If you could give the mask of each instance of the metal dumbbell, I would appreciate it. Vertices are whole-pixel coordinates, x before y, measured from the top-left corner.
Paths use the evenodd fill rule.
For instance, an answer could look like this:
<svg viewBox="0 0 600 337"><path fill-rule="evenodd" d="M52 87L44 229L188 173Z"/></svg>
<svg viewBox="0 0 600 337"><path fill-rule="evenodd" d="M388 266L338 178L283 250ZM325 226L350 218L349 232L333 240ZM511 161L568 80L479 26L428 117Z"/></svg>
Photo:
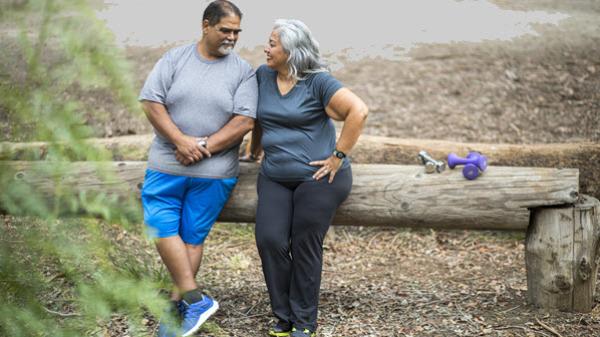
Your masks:
<svg viewBox="0 0 600 337"><path fill-rule="evenodd" d="M423 150L419 152L418 157L421 161L424 166L425 164L425 169L426 173L432 173L436 172L440 173L445 170L446 164L442 161L440 161L436 160L429 155L426 151Z"/></svg>
<svg viewBox="0 0 600 337"><path fill-rule="evenodd" d="M463 169L463 175L466 179L471 180L475 179L479 176L481 172L485 171L487 167L487 156L482 155L478 152L470 152L465 159L451 152L448 156L448 166L452 169L458 165L465 165Z"/></svg>

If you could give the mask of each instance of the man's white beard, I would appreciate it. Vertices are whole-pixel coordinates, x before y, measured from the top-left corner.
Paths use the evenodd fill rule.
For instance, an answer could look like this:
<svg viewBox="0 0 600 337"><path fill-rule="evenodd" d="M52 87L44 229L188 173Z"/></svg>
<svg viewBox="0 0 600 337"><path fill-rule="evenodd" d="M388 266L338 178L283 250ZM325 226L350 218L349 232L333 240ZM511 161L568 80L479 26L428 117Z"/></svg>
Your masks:
<svg viewBox="0 0 600 337"><path fill-rule="evenodd" d="M221 44L221 45L218 50L222 55L227 55L233 50L234 44Z"/></svg>

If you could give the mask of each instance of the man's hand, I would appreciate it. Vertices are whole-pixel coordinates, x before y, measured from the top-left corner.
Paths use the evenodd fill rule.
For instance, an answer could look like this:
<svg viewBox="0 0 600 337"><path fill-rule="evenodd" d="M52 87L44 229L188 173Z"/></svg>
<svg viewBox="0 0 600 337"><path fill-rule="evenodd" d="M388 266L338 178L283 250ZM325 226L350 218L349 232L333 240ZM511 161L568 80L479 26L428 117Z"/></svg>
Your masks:
<svg viewBox="0 0 600 337"><path fill-rule="evenodd" d="M211 157L211 154L206 147L199 145L199 138L184 135L175 143L176 147L176 158L182 165L188 166L201 160L205 158Z"/></svg>

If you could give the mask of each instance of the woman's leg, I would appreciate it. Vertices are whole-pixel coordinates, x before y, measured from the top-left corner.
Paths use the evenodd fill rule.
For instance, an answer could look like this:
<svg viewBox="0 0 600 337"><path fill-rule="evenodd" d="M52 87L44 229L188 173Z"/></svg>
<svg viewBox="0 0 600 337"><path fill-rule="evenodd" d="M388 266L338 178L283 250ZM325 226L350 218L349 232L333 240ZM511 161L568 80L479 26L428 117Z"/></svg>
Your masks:
<svg viewBox="0 0 600 337"><path fill-rule="evenodd" d="M317 311L322 268L323 240L338 207L345 200L349 193L352 185L352 177L351 168L338 172L332 184L328 183L327 176L319 181L304 182L296 188L293 199L294 209L291 238L292 272L292 277L290 281L290 297L291 319L297 329L308 329L315 332L317 325Z"/></svg>
<svg viewBox="0 0 600 337"><path fill-rule="evenodd" d="M285 322L290 322L289 292L291 268L291 262L289 242L292 216L292 202L293 190L290 189L259 174L257 185L258 195L255 234L258 251L261 258L263 271L268 290L273 313L279 319Z"/></svg>

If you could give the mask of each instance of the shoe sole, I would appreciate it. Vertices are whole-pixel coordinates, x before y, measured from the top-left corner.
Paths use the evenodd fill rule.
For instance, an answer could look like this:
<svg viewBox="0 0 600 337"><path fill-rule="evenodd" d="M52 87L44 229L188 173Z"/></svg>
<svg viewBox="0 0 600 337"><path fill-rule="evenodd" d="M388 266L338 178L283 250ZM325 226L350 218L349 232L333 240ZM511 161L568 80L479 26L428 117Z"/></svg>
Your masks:
<svg viewBox="0 0 600 337"><path fill-rule="evenodd" d="M315 331L314 333L310 334L310 337L316 337L317 335ZM289 336L291 336L291 332L290 335L286 335Z"/></svg>
<svg viewBox="0 0 600 337"><path fill-rule="evenodd" d="M280 337L289 337L291 333L292 332L282 332L276 333L278 332L269 331L269 336Z"/></svg>
<svg viewBox="0 0 600 337"><path fill-rule="evenodd" d="M218 302L214 300L213 299L213 304L207 311L202 314L197 322L194 327L181 336L186 337L191 335L195 333L206 320L211 316L218 310L219 306Z"/></svg>

